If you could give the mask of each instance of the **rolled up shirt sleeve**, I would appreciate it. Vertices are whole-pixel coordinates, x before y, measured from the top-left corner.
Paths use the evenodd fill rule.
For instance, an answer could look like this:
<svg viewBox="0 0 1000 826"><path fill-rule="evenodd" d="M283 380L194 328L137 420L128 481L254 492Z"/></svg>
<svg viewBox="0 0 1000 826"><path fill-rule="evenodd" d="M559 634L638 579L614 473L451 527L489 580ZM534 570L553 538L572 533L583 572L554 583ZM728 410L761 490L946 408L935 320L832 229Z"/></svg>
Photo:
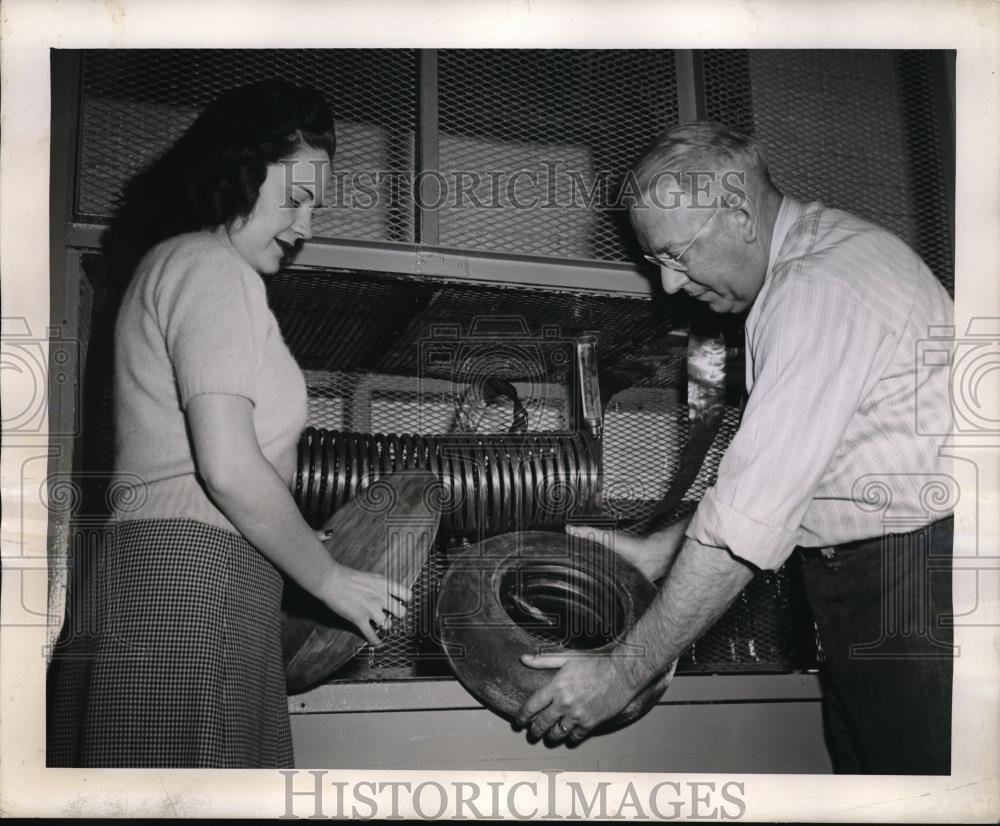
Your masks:
<svg viewBox="0 0 1000 826"><path fill-rule="evenodd" d="M839 281L801 272L785 281L776 295L770 295L749 343L755 378L741 424L720 462L715 485L706 492L687 530L687 536L703 544L727 548L736 556L761 569L778 569L799 542L801 522L828 468L837 461L847 426L873 387L896 345L895 338L880 318Z"/></svg>

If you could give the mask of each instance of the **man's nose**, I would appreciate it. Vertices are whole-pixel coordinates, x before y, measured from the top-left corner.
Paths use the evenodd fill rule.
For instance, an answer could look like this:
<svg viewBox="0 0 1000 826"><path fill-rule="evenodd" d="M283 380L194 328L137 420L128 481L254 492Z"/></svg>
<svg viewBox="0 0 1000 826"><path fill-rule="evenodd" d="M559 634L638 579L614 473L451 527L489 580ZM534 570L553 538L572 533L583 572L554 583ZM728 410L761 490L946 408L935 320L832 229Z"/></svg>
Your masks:
<svg viewBox="0 0 1000 826"><path fill-rule="evenodd" d="M660 267L662 285L667 294L673 294L679 291L685 284L689 283L689 279L686 274L678 270L664 266Z"/></svg>

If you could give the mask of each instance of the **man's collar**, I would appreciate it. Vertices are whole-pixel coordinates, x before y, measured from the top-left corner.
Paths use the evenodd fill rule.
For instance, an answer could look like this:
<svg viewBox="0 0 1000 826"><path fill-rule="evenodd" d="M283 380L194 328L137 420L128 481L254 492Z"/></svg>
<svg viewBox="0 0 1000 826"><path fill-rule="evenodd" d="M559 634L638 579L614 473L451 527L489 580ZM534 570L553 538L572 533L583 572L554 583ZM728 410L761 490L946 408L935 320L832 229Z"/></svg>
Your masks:
<svg viewBox="0 0 1000 826"><path fill-rule="evenodd" d="M797 200L787 195L783 195L772 233L769 251L769 259L765 279L765 283L769 280L774 266L779 257L780 251L789 230L800 215L802 206Z"/></svg>
<svg viewBox="0 0 1000 826"><path fill-rule="evenodd" d="M791 227L798 219L802 210L802 203L787 195L783 195L772 231L769 253L769 259L764 279L760 289L751 306L746 324L751 325L759 311L763 298L771 287L773 269L779 257L781 248Z"/></svg>

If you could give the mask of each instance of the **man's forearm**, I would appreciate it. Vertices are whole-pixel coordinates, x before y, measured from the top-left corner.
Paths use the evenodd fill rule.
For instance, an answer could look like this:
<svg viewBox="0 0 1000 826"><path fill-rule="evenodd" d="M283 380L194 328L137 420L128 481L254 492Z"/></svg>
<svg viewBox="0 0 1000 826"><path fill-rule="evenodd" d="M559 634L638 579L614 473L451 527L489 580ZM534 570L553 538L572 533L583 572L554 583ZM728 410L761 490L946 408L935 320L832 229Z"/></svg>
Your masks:
<svg viewBox="0 0 1000 826"><path fill-rule="evenodd" d="M661 562L653 571L654 579L658 580L668 574L670 568L686 541L685 532L693 517L692 513L655 533L650 537L656 549L661 555Z"/></svg>
<svg viewBox="0 0 1000 826"><path fill-rule="evenodd" d="M710 628L754 576L754 570L731 555L727 550L703 545L687 538L653 603L628 634L617 650L624 675L635 690L641 689L657 674L665 669Z"/></svg>

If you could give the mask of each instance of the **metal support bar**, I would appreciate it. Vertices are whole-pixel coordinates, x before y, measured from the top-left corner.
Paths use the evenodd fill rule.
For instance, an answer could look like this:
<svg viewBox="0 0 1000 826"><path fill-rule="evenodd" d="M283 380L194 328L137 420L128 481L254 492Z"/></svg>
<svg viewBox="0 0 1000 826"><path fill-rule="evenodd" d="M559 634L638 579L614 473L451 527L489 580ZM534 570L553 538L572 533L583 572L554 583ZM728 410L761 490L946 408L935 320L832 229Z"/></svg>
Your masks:
<svg viewBox="0 0 1000 826"><path fill-rule="evenodd" d="M67 248L68 228L73 216L78 144L82 53L76 50L52 49L50 54L51 128L50 132L49 229L50 247L49 268L49 329L35 334L46 334L49 340L49 359L47 380L49 447L47 474L50 480L79 472L80 451L76 450L78 423L81 417L83 366L80 361L79 320L80 269L79 254ZM49 513L47 553L50 573L48 595L49 643L54 642L54 635L62 624L67 604L67 572L69 568L71 514L66 509L54 508Z"/></svg>
<svg viewBox="0 0 1000 826"><path fill-rule="evenodd" d="M677 82L678 118L680 122L704 120L706 115L703 66L701 50L677 49L675 53L675 65Z"/></svg>
<svg viewBox="0 0 1000 826"><path fill-rule="evenodd" d="M421 174L438 172L439 164L438 119L438 72L437 51L433 49L424 49L419 51L418 64L418 103L417 178L420 190L413 195L417 196L416 216L417 230L416 239L420 244L433 245L439 244L439 219L437 210L427 205L437 203L439 194L435 190L439 180L437 174Z"/></svg>
<svg viewBox="0 0 1000 826"><path fill-rule="evenodd" d="M50 171L49 191L50 201L50 229L49 326L68 347L50 346L49 376L68 375L75 379L68 383L54 383L48 388L50 444L59 448L53 455L49 469L50 474L79 471L74 462L75 424L78 420L82 389L76 381L82 374L82 364L55 364L52 359L64 357L68 353L78 360L81 352L79 341L79 304L81 272L79 254L69 249L71 222L73 218L78 157L79 123L81 107L82 55L79 50L54 49L50 52L51 94ZM50 536L58 536L59 530L50 530Z"/></svg>
<svg viewBox="0 0 1000 826"><path fill-rule="evenodd" d="M365 682L330 682L288 698L289 712L295 714L368 712L373 711L409 711L439 709L479 709L484 707L456 681L450 678L433 680L411 680L379 683ZM767 702L819 702L821 692L818 675L814 673L794 672L785 674L728 673L723 675L682 675L675 677L660 704Z"/></svg>
<svg viewBox="0 0 1000 826"><path fill-rule="evenodd" d="M677 83L678 111L678 118L680 122L703 120L706 116L703 64L700 50L679 49L674 52Z"/></svg>
<svg viewBox="0 0 1000 826"><path fill-rule="evenodd" d="M69 316L75 314L78 297L75 280L66 270L66 254L68 227L73 218L73 205L77 166L77 144L80 107L80 85L82 70L81 52L55 49L50 52L52 126L50 138L50 304L51 322L55 325L72 324Z"/></svg>
<svg viewBox="0 0 1000 826"><path fill-rule="evenodd" d="M636 264L482 253L473 254L454 250L400 244L315 239L305 244L295 263L296 267L390 273L459 282L540 288L649 299L653 294L653 282L645 269ZM99 251L105 226L97 224L71 224L67 241L70 247Z"/></svg>

